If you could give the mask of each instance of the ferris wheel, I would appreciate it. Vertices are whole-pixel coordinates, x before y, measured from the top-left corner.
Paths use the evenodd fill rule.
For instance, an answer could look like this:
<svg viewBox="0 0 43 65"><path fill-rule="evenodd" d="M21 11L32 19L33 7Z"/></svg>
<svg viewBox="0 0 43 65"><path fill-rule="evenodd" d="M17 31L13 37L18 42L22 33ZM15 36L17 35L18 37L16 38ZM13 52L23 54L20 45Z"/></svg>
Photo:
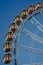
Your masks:
<svg viewBox="0 0 43 65"><path fill-rule="evenodd" d="M30 6L26 9L22 10L22 11L19 16L18 14L10 25L9 27L9 31L7 32L5 37L6 39L6 41L4 45L3 46L5 54L4 54L3 58L3 62L6 64L11 64L9 63L13 60L12 59L14 60L14 65L43 65L43 50L41 48L40 49L38 45L37 47L37 44L40 45L38 44L43 45L43 26L41 20L43 21L43 16L42 18L43 14L43 3L41 2L37 2L34 6L33 4L29 5ZM42 60L42 61L38 61L38 55L40 60L41 58Z"/></svg>

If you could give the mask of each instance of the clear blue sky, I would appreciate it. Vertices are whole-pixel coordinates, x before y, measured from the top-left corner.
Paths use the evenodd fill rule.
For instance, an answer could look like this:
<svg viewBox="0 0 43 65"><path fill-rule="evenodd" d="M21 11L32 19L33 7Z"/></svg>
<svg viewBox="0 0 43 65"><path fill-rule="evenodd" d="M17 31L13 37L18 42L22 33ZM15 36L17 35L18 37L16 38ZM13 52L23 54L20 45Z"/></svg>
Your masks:
<svg viewBox="0 0 43 65"><path fill-rule="evenodd" d="M43 2L43 0L0 0L0 65L6 65L3 63L3 59L2 58L4 54L4 51L3 51L3 45L5 41L5 35L8 30L9 25L13 20L15 16L21 12L21 10L27 8L29 4L35 4L37 1L42 1ZM42 57L41 57L41 55L40 55L40 59L39 58L37 59L38 61L36 61L36 62L40 62L43 61ZM35 62L35 61L29 60L27 61L26 63L28 63L28 61L29 61L30 64L31 62ZM21 57L22 55L24 56L23 54L23 50L21 54ZM43 23L41 18L40 18L41 23ZM29 59L31 58L27 55L27 57L29 57ZM24 57L25 61L26 61L26 58ZM39 33L40 35L43 36L43 35L41 35L41 33ZM9 65L12 65L12 63L9 64ZM22 61L24 63L24 61ZM39 46L40 46L40 43ZM23 60L23 57L22 60ZM27 53L27 54L29 54ZM26 56L26 54L25 55ZM25 39L24 40L25 40ZM36 45L37 45L37 44ZM42 45L41 46L42 46ZM37 47L38 47L38 46ZM40 48L40 47L39 48ZM34 55L35 56L35 55ZM36 55L37 56L37 55ZM38 56L39 56L39 55Z"/></svg>

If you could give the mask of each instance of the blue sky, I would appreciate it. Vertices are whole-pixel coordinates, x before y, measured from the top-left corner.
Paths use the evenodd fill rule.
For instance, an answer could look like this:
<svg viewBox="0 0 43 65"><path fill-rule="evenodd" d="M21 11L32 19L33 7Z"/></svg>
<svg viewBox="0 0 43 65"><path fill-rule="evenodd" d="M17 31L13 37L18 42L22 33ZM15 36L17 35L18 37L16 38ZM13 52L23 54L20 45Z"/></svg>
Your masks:
<svg viewBox="0 0 43 65"><path fill-rule="evenodd" d="M5 35L8 30L9 25L13 20L15 16L21 12L21 10L27 8L29 6L29 4L35 4L37 1L42 1L43 2L43 0L0 0L0 65L6 65L3 63L3 59L2 58L4 54L4 51L3 51L3 45L6 40L5 40ZM40 55L40 59L39 58L37 59L38 61L36 61L36 62L40 62L43 61L42 57L41 57L41 55ZM41 47L43 47L42 44L40 48L40 44L38 44L38 46L37 46L37 42L36 42L36 45L37 47L39 46L40 49ZM21 56L23 55L23 56L26 56L26 54L25 55L23 55L23 50L20 57L21 60ZM42 22L42 17L40 17L40 20L43 25L43 22ZM38 35L43 37L43 35L40 33ZM32 60L28 60L31 61L29 63L31 63L31 62L35 62L35 61L32 61ZM39 19L39 17L36 16L37 19ZM28 53L27 53L27 57L28 57ZM13 65L11 63L9 65ZM39 55L36 55L36 56L39 56ZM27 59L24 57L24 59ZM24 61L22 61L24 63ZM22 37L20 38L21 39ZM34 54L33 55L35 56ZM28 62L25 62L28 63ZM23 38L25 40L25 39ZM23 58L22 59L23 60ZM39 15L38 15L39 16ZM28 26L27 26L28 27ZM31 31L31 30L30 30ZM25 36L24 37L25 37ZM31 40L31 39L30 39ZM21 42L22 43L22 42ZM25 42L24 42L25 43ZM28 44L27 44L28 45ZM20 51L21 52L21 51ZM31 56L30 56L31 57ZM26 60L25 61L26 61Z"/></svg>

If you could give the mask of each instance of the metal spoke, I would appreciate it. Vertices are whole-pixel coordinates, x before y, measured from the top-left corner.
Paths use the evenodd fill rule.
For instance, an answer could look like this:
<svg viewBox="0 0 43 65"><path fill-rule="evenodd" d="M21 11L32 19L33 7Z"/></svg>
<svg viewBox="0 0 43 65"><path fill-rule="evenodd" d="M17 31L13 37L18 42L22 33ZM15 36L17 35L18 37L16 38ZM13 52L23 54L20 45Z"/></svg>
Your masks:
<svg viewBox="0 0 43 65"><path fill-rule="evenodd" d="M43 50L37 49L38 48L34 48L27 46L23 45L19 45L22 50L28 51L32 52L41 53L43 54Z"/></svg>
<svg viewBox="0 0 43 65"><path fill-rule="evenodd" d="M22 32L26 34L28 36L29 36L34 40L38 42L43 44L43 38L42 38L31 32L26 29L22 29L24 30Z"/></svg>
<svg viewBox="0 0 43 65"><path fill-rule="evenodd" d="M32 16L31 21L35 26L36 24L36 26L39 30L43 32L43 25L38 22L40 21L38 21L33 17Z"/></svg>
<svg viewBox="0 0 43 65"><path fill-rule="evenodd" d="M40 63L36 63L24 64L22 65L42 65L43 63L43 62L38 62Z"/></svg>

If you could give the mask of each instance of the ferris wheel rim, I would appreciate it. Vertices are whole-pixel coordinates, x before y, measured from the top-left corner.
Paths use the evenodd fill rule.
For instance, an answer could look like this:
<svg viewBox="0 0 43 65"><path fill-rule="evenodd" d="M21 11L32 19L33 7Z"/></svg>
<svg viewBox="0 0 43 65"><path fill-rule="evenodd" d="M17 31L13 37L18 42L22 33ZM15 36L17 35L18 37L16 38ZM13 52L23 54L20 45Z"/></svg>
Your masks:
<svg viewBox="0 0 43 65"><path fill-rule="evenodd" d="M20 31L18 27L19 33L18 31L19 35L21 30L22 31L21 29L23 29L24 25L27 23L27 20L31 19L31 17L32 17L37 14L41 14L40 10L41 11L43 12L43 8L40 9L36 11L32 13L34 14L31 14L26 20L26 21L22 22L23 23L22 27L20 27ZM17 35L19 36L18 33Z"/></svg>
<svg viewBox="0 0 43 65"><path fill-rule="evenodd" d="M30 14L29 18L28 16L24 22L22 22L23 24L18 33L18 34L17 38L18 36L17 41L18 39L17 43L17 47L18 45L18 41L20 40L18 40L20 36L22 30L24 26L27 22L27 20L31 19L31 17L35 16L35 15L43 13L43 8L39 8L41 9L35 11L31 14ZM17 48L17 52L16 50L17 53L15 53L18 54L18 46ZM20 65L20 61L18 58L19 61L18 65L19 64ZM18 57L19 58L19 56L17 55Z"/></svg>

